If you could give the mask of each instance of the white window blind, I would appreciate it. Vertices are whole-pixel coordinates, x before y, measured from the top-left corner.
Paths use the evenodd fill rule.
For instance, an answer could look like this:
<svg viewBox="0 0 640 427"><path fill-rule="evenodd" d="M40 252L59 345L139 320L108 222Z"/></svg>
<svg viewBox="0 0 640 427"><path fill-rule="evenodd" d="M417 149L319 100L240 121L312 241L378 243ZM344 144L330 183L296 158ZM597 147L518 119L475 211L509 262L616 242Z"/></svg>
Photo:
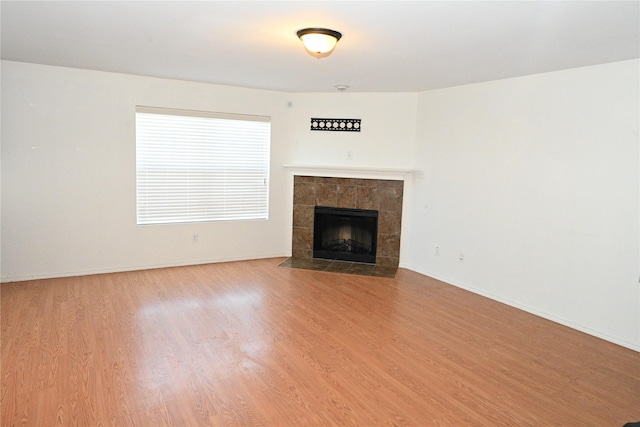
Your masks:
<svg viewBox="0 0 640 427"><path fill-rule="evenodd" d="M270 137L270 117L249 116L144 107L136 107L137 220L137 224L179 223L224 220L251 220L268 218L268 192Z"/></svg>

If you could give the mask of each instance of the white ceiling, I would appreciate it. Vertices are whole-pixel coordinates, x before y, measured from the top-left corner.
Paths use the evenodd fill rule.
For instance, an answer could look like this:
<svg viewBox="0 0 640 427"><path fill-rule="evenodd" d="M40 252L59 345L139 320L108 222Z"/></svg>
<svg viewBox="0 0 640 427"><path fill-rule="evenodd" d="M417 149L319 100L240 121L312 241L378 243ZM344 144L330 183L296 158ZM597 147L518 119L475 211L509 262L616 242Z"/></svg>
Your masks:
<svg viewBox="0 0 640 427"><path fill-rule="evenodd" d="M640 57L640 1L444 1L390 1L376 2L354 1L317 2L309 1L201 1L51 2L1 1L1 59L291 92L332 92L338 84L348 85L353 92L414 92L623 60ZM307 54L295 34L298 29L313 26L327 27L342 32L344 36L331 56L319 60Z"/></svg>

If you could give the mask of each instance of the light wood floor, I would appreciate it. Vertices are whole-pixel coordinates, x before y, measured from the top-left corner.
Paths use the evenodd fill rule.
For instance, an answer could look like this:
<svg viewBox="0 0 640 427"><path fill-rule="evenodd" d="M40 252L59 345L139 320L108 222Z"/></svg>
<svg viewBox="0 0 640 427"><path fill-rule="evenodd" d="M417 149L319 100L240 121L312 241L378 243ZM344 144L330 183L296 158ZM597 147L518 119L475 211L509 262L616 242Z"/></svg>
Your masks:
<svg viewBox="0 0 640 427"><path fill-rule="evenodd" d="M618 426L640 418L640 354L400 268L394 279L358 276L278 267L283 258L4 284L1 288L1 424L35 426L57 425L294 426L334 425L339 426Z"/></svg>

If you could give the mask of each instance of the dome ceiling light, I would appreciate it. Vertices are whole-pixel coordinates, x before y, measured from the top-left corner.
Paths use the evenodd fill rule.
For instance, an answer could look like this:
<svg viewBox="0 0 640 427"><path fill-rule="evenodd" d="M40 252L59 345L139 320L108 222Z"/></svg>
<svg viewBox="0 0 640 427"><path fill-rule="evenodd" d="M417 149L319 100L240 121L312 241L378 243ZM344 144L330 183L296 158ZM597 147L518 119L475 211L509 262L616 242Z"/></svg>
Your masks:
<svg viewBox="0 0 640 427"><path fill-rule="evenodd" d="M307 28L297 31L297 35L303 43L308 53L317 58L325 57L331 54L337 43L343 35L341 33L330 29L320 28Z"/></svg>

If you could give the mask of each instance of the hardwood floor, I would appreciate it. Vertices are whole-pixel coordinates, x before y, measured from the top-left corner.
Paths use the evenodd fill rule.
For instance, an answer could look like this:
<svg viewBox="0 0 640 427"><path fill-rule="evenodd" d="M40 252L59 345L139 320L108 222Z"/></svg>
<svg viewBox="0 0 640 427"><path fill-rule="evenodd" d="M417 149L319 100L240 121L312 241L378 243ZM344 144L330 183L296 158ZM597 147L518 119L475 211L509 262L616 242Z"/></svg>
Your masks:
<svg viewBox="0 0 640 427"><path fill-rule="evenodd" d="M356 426L621 426L626 422L640 420L640 354L401 268L393 279L340 274L278 267L283 258L3 284L1 288L1 426L23 425L182 426L313 426L317 425Z"/></svg>

